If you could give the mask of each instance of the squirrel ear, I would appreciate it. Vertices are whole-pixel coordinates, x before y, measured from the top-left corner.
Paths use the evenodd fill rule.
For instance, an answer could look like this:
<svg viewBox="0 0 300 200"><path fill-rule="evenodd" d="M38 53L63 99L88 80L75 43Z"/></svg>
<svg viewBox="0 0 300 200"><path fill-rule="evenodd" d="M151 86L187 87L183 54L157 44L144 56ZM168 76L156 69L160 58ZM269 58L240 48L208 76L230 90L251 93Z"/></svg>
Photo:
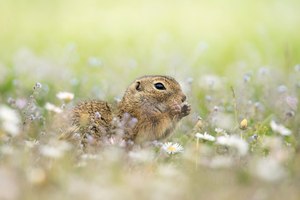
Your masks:
<svg viewBox="0 0 300 200"><path fill-rule="evenodd" d="M142 90L141 83L140 81L136 81L135 85L135 89L138 91L141 91Z"/></svg>

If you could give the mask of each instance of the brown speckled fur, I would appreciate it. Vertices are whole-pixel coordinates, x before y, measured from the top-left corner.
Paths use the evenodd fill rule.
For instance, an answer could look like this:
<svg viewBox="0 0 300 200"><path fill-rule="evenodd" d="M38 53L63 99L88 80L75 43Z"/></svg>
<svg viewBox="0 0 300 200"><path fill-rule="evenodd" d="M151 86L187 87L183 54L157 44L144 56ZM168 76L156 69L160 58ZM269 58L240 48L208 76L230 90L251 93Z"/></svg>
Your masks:
<svg viewBox="0 0 300 200"><path fill-rule="evenodd" d="M80 131L83 135L84 138L86 133L88 133L93 135L94 137L99 138L110 133L112 118L112 110L109 104L106 102L98 100L90 100L92 101L87 101L79 103L73 110L72 120L73 124L74 125L78 127Z"/></svg>
<svg viewBox="0 0 300 200"><path fill-rule="evenodd" d="M73 121L74 125L80 128L80 132L84 134L88 132L97 138L112 132L113 126L112 124L113 116L116 116L121 122L126 118L134 119L135 124L123 123L124 138L139 143L146 141L163 139L167 137L172 133L180 119L186 116L190 113L190 106L186 101L186 97L183 93L179 84L174 78L166 76L144 76L135 80L127 89L122 99L118 105L115 113L113 113L111 108L107 102L94 100L80 103L73 109ZM156 83L161 83L165 86L165 90L157 90L154 85ZM98 112L100 114L94 114Z"/></svg>

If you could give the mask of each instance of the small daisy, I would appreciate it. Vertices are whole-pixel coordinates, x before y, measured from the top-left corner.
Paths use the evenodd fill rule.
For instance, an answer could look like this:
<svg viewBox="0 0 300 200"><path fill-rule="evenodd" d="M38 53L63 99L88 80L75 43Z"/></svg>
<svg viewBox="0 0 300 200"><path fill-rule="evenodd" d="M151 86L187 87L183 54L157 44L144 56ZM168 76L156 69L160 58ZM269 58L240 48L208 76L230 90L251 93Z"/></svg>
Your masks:
<svg viewBox="0 0 300 200"><path fill-rule="evenodd" d="M218 134L220 134L227 135L226 131L224 129L220 128L215 128L215 132Z"/></svg>
<svg viewBox="0 0 300 200"><path fill-rule="evenodd" d="M210 141L215 141L215 137L209 134L208 135L206 131L204 134L198 133L195 134L196 138Z"/></svg>
<svg viewBox="0 0 300 200"><path fill-rule="evenodd" d="M69 102L73 100L74 98L74 94L69 92L60 92L56 94L56 96L57 98L66 102Z"/></svg>
<svg viewBox="0 0 300 200"><path fill-rule="evenodd" d="M172 142L166 142L168 143L164 143L162 147L163 150L169 154L173 154L182 152L183 151L183 147L180 144L176 143L173 144Z"/></svg>
<svg viewBox="0 0 300 200"><path fill-rule="evenodd" d="M290 130L283 125L281 124L279 124L272 120L270 123L270 125L271 129L275 132L277 132L284 136L288 136L292 134L291 130Z"/></svg>
<svg viewBox="0 0 300 200"><path fill-rule="evenodd" d="M253 173L262 179L272 182L273 181L277 181L283 178L287 175L287 173L285 169L278 161L273 158L269 157L265 158L262 158L258 160L254 169Z"/></svg>
<svg viewBox="0 0 300 200"><path fill-rule="evenodd" d="M29 148L33 148L38 145L39 145L39 141L35 140L29 141L31 140L25 140L24 143L25 141L25 146Z"/></svg>
<svg viewBox="0 0 300 200"><path fill-rule="evenodd" d="M242 156L247 154L249 147L248 143L242 139L235 135L232 135L228 136L223 136L217 137L217 144L228 146L229 146L233 147L237 149L240 155L242 155Z"/></svg>
<svg viewBox="0 0 300 200"><path fill-rule="evenodd" d="M59 149L55 147L51 146L47 146L49 145L45 146L41 146L40 151L40 153L46 157L53 158L59 158L63 156L63 152Z"/></svg>
<svg viewBox="0 0 300 200"><path fill-rule="evenodd" d="M5 105L0 105L0 129L2 128L4 131L12 136L17 136L20 132L20 128L19 126L21 121L18 112Z"/></svg>
<svg viewBox="0 0 300 200"><path fill-rule="evenodd" d="M71 149L71 145L67 142L63 141L59 141L56 145L46 145L40 146L39 150L42 155L49 158L55 158L53 159L60 158L65 155L65 153Z"/></svg>
<svg viewBox="0 0 300 200"><path fill-rule="evenodd" d="M51 111L57 113L61 113L63 110L60 108L48 102L45 104L45 109L49 111Z"/></svg>

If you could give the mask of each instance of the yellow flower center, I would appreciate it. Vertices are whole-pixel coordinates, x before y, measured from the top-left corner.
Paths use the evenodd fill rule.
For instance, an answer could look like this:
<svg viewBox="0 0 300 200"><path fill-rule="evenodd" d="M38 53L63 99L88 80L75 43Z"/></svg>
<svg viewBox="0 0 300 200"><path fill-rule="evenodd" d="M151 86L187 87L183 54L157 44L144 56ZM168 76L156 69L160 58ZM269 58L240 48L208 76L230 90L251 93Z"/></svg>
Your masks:
<svg viewBox="0 0 300 200"><path fill-rule="evenodd" d="M176 148L174 146L170 146L166 149L171 152L177 151L176 150Z"/></svg>

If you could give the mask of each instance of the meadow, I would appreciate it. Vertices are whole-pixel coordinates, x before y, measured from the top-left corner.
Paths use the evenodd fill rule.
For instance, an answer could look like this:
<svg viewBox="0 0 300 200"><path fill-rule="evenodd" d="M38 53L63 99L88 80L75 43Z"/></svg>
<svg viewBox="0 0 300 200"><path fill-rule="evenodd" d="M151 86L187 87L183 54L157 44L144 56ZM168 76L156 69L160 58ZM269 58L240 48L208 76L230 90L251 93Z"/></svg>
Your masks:
<svg viewBox="0 0 300 200"><path fill-rule="evenodd" d="M21 199L212 199L249 199L253 200L282 199L300 199L300 118L299 114L300 82L300 39L299 35L300 15L300 2L296 0L232 1L221 0L203 1L192 0L184 1L133 0L119 1L91 0L83 1L75 0L1 0L0 6L0 199L8 200ZM179 81L192 107L191 114L183 119L172 136L163 141L155 141L143 146L137 145L129 151L120 142L112 142L85 152L79 144L58 139L68 125L69 118L68 111L81 100L102 99L114 104L121 98L126 88L135 78L148 74L159 74L173 76Z"/></svg>

